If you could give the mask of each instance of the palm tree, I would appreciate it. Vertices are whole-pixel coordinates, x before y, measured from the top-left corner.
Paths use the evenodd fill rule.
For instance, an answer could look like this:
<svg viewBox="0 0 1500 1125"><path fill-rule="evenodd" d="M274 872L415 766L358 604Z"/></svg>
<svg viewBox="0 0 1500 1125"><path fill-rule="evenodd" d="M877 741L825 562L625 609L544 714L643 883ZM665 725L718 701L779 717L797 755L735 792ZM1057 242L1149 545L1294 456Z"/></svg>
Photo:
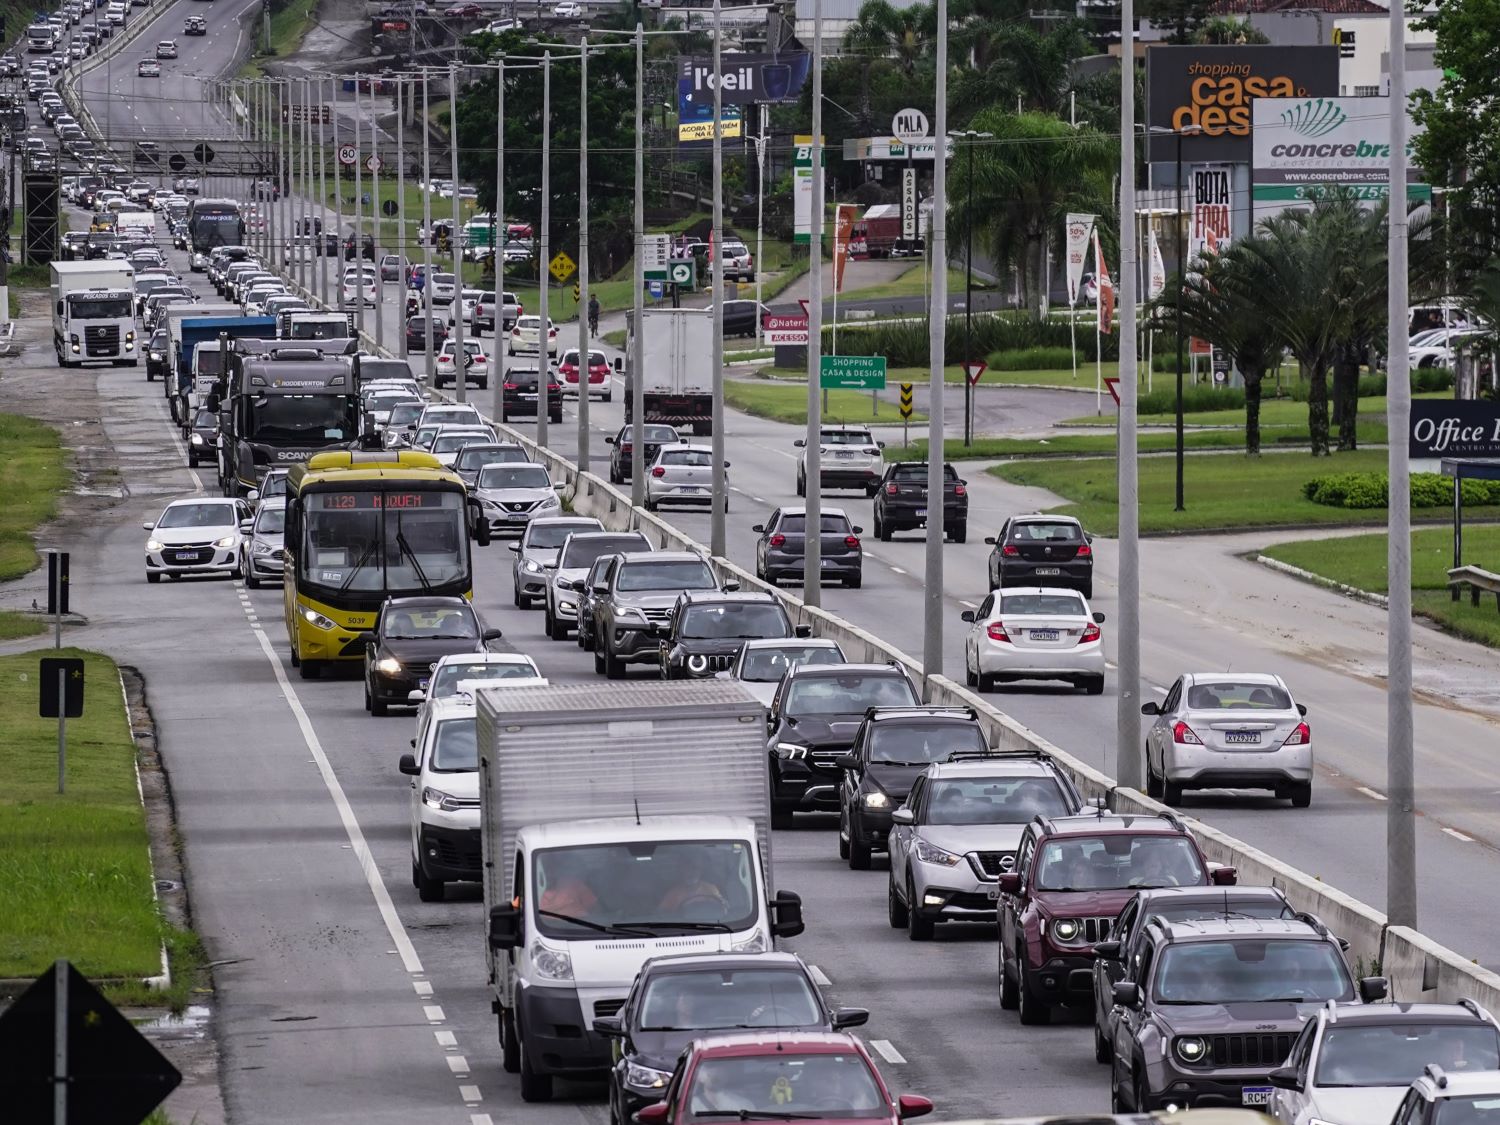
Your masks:
<svg viewBox="0 0 1500 1125"><path fill-rule="evenodd" d="M1054 232L1062 228L1067 211L1106 211L1110 197L1110 177L1119 153L1112 139L1090 128L1074 128L1049 114L1036 113L1011 114L995 106L974 115L971 128L992 135L975 149L971 183L968 154L955 155L949 186L949 230L964 231L972 217L975 240L999 266L1007 267L1019 275L1027 306L1039 320L1045 304L1045 276Z"/></svg>
<svg viewBox="0 0 1500 1125"><path fill-rule="evenodd" d="M1065 107L1071 82L1071 63L1091 50L1081 23L1070 21L1044 32L1023 21L984 19L975 17L954 30L954 41L957 51L967 56L971 65L954 75L950 105L958 122L993 104L1055 113Z"/></svg>
<svg viewBox="0 0 1500 1125"><path fill-rule="evenodd" d="M908 8L897 9L885 0L864 0L855 22L845 34L844 48L847 52L894 58L905 74L913 75L919 62L927 56L936 37L936 14L934 5L920 3Z"/></svg>

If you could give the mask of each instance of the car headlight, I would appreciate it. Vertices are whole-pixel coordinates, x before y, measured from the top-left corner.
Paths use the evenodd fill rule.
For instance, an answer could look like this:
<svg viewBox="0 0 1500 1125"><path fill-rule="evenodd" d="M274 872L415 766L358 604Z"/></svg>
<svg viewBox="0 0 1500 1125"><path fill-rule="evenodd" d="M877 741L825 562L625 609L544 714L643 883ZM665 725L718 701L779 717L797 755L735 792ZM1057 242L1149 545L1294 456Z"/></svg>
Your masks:
<svg viewBox="0 0 1500 1125"><path fill-rule="evenodd" d="M775 750L778 757L789 760L802 760L806 758L808 749L805 745L785 742L777 742Z"/></svg>
<svg viewBox="0 0 1500 1125"><path fill-rule="evenodd" d="M948 867L953 867L960 863L962 857L923 840L918 840L915 853L920 862L928 863Z"/></svg>
<svg viewBox="0 0 1500 1125"><path fill-rule="evenodd" d="M1050 932L1053 939L1059 943L1070 944L1078 941L1084 931L1081 922L1076 919L1055 919L1051 924Z"/></svg>
<svg viewBox="0 0 1500 1125"><path fill-rule="evenodd" d="M257 555L268 555L273 554L276 548L270 543L266 541L256 540L252 546L252 552Z"/></svg>
<svg viewBox="0 0 1500 1125"><path fill-rule="evenodd" d="M709 661L707 656L695 653L688 656L686 660L686 665L689 670L698 673L704 672L708 669Z"/></svg>
<svg viewBox="0 0 1500 1125"><path fill-rule="evenodd" d="M538 505L540 509L560 507L560 500L554 493L543 498Z"/></svg>
<svg viewBox="0 0 1500 1125"><path fill-rule="evenodd" d="M883 792L876 791L866 793L863 797L863 803L868 808L886 808L890 806L891 802L889 796Z"/></svg>
<svg viewBox="0 0 1500 1125"><path fill-rule="evenodd" d="M383 657L377 661L376 666L377 671L387 674L399 674L402 670L402 666L399 660L392 657Z"/></svg>
<svg viewBox="0 0 1500 1125"><path fill-rule="evenodd" d="M156 552L160 551L164 548L164 544L158 540L154 538L147 540L145 547L148 552Z"/></svg>
<svg viewBox="0 0 1500 1125"><path fill-rule="evenodd" d="M761 929L757 927L751 934L744 938L731 944L731 951L743 953L767 952L770 948Z"/></svg>
<svg viewBox="0 0 1500 1125"><path fill-rule="evenodd" d="M481 498L481 507L496 511L503 511L503 506L500 502L486 498Z"/></svg>
<svg viewBox="0 0 1500 1125"><path fill-rule="evenodd" d="M202 435L197 433L193 433L190 438L190 444L200 446L204 444Z"/></svg>
<svg viewBox="0 0 1500 1125"><path fill-rule="evenodd" d="M559 599L559 608L563 610L572 611L576 612L577 607L575 601L564 599Z"/></svg>
<svg viewBox="0 0 1500 1125"><path fill-rule="evenodd" d="M153 362L160 362L164 357L162 352L152 350L148 354L149 360Z"/></svg>
<svg viewBox="0 0 1500 1125"><path fill-rule="evenodd" d="M213 545L217 548L226 549L235 546L237 538L233 535L228 535L215 540Z"/></svg>
<svg viewBox="0 0 1500 1125"><path fill-rule="evenodd" d="M1197 1064L1203 1062L1207 1053L1207 1045L1204 1039L1196 1036L1187 1036L1176 1039L1175 1047L1178 1057L1184 1062L1190 1064Z"/></svg>
<svg viewBox="0 0 1500 1125"><path fill-rule="evenodd" d="M541 573L544 569L542 565L534 560L528 559L523 562L522 567L527 573L536 574Z"/></svg>
<svg viewBox="0 0 1500 1125"><path fill-rule="evenodd" d="M331 630L337 627L335 622L315 610L308 608L303 608L302 614L305 621L317 628L324 630Z"/></svg>
<svg viewBox="0 0 1500 1125"><path fill-rule="evenodd" d="M617 620L624 620L645 622L647 620L643 611L633 607L622 607L617 612Z"/></svg>
<svg viewBox="0 0 1500 1125"><path fill-rule="evenodd" d="M431 787L424 787L421 796L423 802L427 807L447 812L456 811L460 806L459 798L441 790Z"/></svg>
<svg viewBox="0 0 1500 1125"><path fill-rule="evenodd" d="M671 1078L671 1072L666 1072L643 1066L632 1062L627 1064L626 1085L638 1089L650 1091L662 1090Z"/></svg>
<svg viewBox="0 0 1500 1125"><path fill-rule="evenodd" d="M539 942L534 942L530 950L533 965L540 977L560 981L573 981L573 973L570 955L566 952L554 949Z"/></svg>

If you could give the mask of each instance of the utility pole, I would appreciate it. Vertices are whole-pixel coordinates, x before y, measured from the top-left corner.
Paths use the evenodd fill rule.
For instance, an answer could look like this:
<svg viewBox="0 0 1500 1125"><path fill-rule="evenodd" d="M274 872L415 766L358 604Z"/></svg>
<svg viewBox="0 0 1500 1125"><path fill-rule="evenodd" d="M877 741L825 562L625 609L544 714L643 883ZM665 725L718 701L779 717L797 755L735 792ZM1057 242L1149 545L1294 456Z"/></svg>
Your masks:
<svg viewBox="0 0 1500 1125"><path fill-rule="evenodd" d="M394 313L397 322L396 327L398 354L402 360L408 359L409 355L406 333L405 303L407 255L405 205L405 163L404 142L406 87L405 76L397 76L395 97L397 185L397 236L398 274Z"/></svg>
<svg viewBox="0 0 1500 1125"><path fill-rule="evenodd" d="M467 402L467 388L468 376L464 343L463 300L464 282L462 269L463 261L462 239L460 235L460 207L457 122L456 107L459 92L456 64L450 63L448 76L450 92L449 105L450 171L452 180L450 249L452 254L455 283L453 302L450 306L453 322L453 364L457 402Z"/></svg>
<svg viewBox="0 0 1500 1125"><path fill-rule="evenodd" d="M353 251L355 304L357 333L363 335L365 331L364 288L363 224L364 206L362 155L359 150L358 97L358 84L361 78L357 73L353 79L355 87L353 92L354 118L352 133L356 157L354 169L354 214Z"/></svg>
<svg viewBox="0 0 1500 1125"><path fill-rule="evenodd" d="M1388 637L1387 724L1388 755L1387 810L1387 915L1391 925L1417 926L1415 813L1414 726L1413 706L1410 472L1408 439L1410 432L1410 379L1408 346L1408 254L1406 32L1406 5L1392 4L1390 12L1390 146L1388 247L1388 366L1387 393L1389 509L1388 546Z"/></svg>
<svg viewBox="0 0 1500 1125"><path fill-rule="evenodd" d="M434 239L432 208L432 178L430 156L429 73L424 66L421 71L422 91L422 126L423 148L422 164L425 180L423 187L423 218L426 235L423 241L424 261L422 304L425 328L425 372L429 388L435 383L435 367L433 319L433 251Z"/></svg>
<svg viewBox="0 0 1500 1125"><path fill-rule="evenodd" d="M546 448L548 439L549 386L551 375L548 359L549 326L547 273L550 260L549 226L550 222L550 72L551 54L549 49L543 56L543 104L541 128L541 228L538 234L539 256L537 260L539 289L538 364L538 394L536 442Z"/></svg>
<svg viewBox="0 0 1500 1125"><path fill-rule="evenodd" d="M926 525L925 560L923 673L927 675L941 674L943 666L943 557L944 523L941 506L944 493L944 388L947 312L947 248L946 225L947 199L947 154L948 0L937 0L936 85L934 125L934 202L932 220L932 284L929 350L930 375L928 445L928 492L929 514Z"/></svg>
<svg viewBox="0 0 1500 1125"><path fill-rule="evenodd" d="M714 0L713 12L714 24L714 117L712 171L713 186L711 275L713 288L711 441L713 473L711 528L711 554L715 557L726 557L726 512L728 500L727 472L724 466L725 458L723 363L724 355L723 310L724 291L723 270L723 127L722 104L722 0Z"/></svg>
<svg viewBox="0 0 1500 1125"><path fill-rule="evenodd" d="M336 307L341 311L346 311L342 281L345 256L343 237L343 211L341 178L343 165L337 156L341 147L339 140L339 116L338 97L341 79L335 75L330 77L331 100L332 136L334 156L334 185L336 264L332 283L338 287ZM330 304L334 303L330 295Z"/></svg>
<svg viewBox="0 0 1500 1125"><path fill-rule="evenodd" d="M493 394L492 417L499 420L503 415L506 338L504 323L504 255L503 250L505 225L504 214L505 86L506 76L505 57L501 55L497 69L496 187L492 251L494 257L496 294L492 381Z"/></svg>
<svg viewBox="0 0 1500 1125"><path fill-rule="evenodd" d="M578 407L577 411L578 445L577 463L581 472L591 472L589 452L589 349L590 341L587 311L589 295L588 154L588 38L586 33L581 39L580 62L579 225L579 249L578 270L579 284L578 321Z"/></svg>
<svg viewBox="0 0 1500 1125"><path fill-rule="evenodd" d="M371 158L376 162L371 172L372 199L371 210L374 251L374 261L376 298L375 313L375 340L379 345L384 345L384 283L380 270L382 212L381 214L379 141L377 121L376 90L377 80L371 77L369 91Z"/></svg>
<svg viewBox="0 0 1500 1125"><path fill-rule="evenodd" d="M1136 358L1136 292L1137 284L1134 69L1135 43L1133 0L1122 0L1120 183L1119 221L1121 250L1120 275L1119 387L1120 395L1118 448L1119 566L1120 623L1118 628L1117 779L1122 787L1139 789L1141 782L1140 708L1140 604L1137 430L1138 376Z"/></svg>
<svg viewBox="0 0 1500 1125"><path fill-rule="evenodd" d="M634 282L632 330L628 344L631 349L629 361L630 378L627 392L630 396L629 410L632 421L632 449L631 464L632 504L638 508L644 503L644 452L643 338L644 284L644 168L643 145L644 109L643 74L644 34L642 24L638 21L635 35L636 43L634 230Z"/></svg>
<svg viewBox="0 0 1500 1125"><path fill-rule="evenodd" d="M822 327L822 244L824 224L823 121L823 25L822 0L813 0L813 70L811 160L812 174L809 238L809 280L807 366L807 416L804 439L803 457L805 513L803 601L807 606L821 606L821 484L820 461L821 406L820 385Z"/></svg>
<svg viewBox="0 0 1500 1125"><path fill-rule="evenodd" d="M311 114L315 109L321 119L321 101L315 107L310 99L311 91L308 78L303 78L302 85L304 109L303 118L303 155L302 162L303 184L301 207L303 218L301 233L306 238L302 244L305 249L301 256L302 285L306 292L311 293L314 282L314 264L312 256L316 248L317 237L314 231L322 224L315 221L314 193L312 171ZM321 151L318 158L321 164Z"/></svg>

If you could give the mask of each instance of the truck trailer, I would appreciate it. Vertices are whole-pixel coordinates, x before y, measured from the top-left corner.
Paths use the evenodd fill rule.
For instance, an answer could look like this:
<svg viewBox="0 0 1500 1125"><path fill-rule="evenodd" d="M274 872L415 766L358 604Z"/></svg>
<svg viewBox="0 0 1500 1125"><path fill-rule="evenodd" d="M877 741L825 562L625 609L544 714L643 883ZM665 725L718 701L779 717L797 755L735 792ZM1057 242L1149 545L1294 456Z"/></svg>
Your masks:
<svg viewBox="0 0 1500 1125"><path fill-rule="evenodd" d="M712 309L643 309L643 354L642 393L645 422L690 427L695 435L712 434L712 380L711 365L713 334ZM628 369L624 419L633 420L633 381L639 374ZM633 363L635 351L633 337L627 349L627 363ZM634 318L630 317L630 330L635 332Z"/></svg>

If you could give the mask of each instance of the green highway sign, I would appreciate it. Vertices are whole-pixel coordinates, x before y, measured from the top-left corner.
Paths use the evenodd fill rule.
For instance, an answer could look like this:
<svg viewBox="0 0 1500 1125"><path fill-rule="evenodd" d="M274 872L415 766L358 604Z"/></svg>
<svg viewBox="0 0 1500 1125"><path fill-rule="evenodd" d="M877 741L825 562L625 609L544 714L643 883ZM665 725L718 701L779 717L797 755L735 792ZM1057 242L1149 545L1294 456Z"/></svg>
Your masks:
<svg viewBox="0 0 1500 1125"><path fill-rule="evenodd" d="M882 356L853 356L825 355L820 358L820 387L824 389L840 389L883 390L886 386L887 359Z"/></svg>

